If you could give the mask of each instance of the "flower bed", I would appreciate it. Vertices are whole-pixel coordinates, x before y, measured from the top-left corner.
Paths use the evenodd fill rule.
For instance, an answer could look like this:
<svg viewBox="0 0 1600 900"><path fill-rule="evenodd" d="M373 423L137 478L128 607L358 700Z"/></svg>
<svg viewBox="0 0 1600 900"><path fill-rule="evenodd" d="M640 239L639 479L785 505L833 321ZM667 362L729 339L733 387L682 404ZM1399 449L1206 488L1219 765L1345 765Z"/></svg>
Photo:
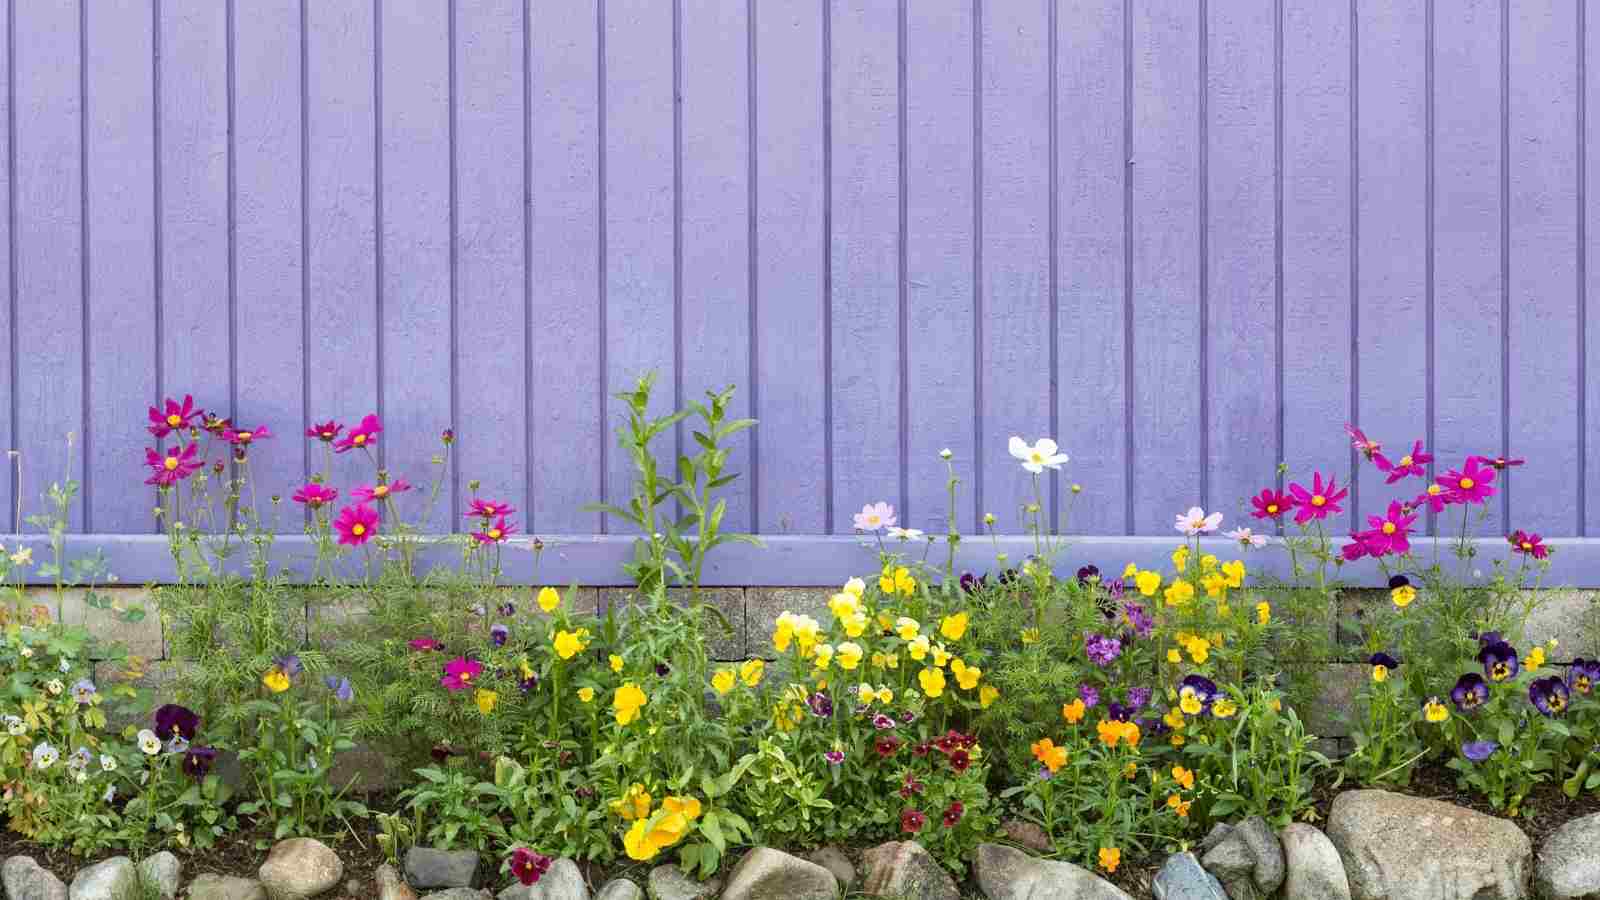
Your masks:
<svg viewBox="0 0 1600 900"><path fill-rule="evenodd" d="M370 414L350 429L332 420L306 430L325 463L293 496L317 555L307 579L341 616L307 616L303 592L270 563L279 499L258 503L249 468L278 436L201 412L189 397L151 409L148 463L177 578L156 592L175 677L155 691L138 687L147 662L114 653L97 684L93 662L107 653L86 628L40 614L15 587L0 661L12 688L0 750L8 826L42 852L209 851L245 840L262 850L295 837L370 843L397 866L412 847L467 852L494 864L478 878L493 887L540 882L558 859L601 870L672 863L694 879L724 877L744 849L912 841L941 869L985 890L979 848L1006 833L1049 857L1125 884L1222 823L1259 822L1268 832L1325 814L1328 784L1404 789L1422 772L1510 819L1581 809L1600 784L1592 749L1600 738L1599 663L1523 638L1551 552L1539 535L1516 530L1492 560L1470 538L1502 474L1523 461L1473 456L1439 474L1419 441L1394 457L1354 427L1348 430L1362 462L1385 474L1394 500L1346 540L1329 533L1349 479L1318 471L1262 487L1240 527L1197 507L1174 514L1174 550L1161 568L1077 558L1069 540L1045 527L1045 474L1070 464L1053 440L1012 438L1008 449L1034 490L1009 530L1030 535L1034 552L981 574L956 571L958 471L948 450L949 531L933 537L900 525L889 503L867 503L856 517L863 572L830 592L824 608L783 610L751 659L719 661L709 644L726 624L699 584L707 557L736 536L721 531L727 440L754 423L727 418L731 389L667 417L651 417L649 378L620 397L630 414L620 444L639 472L629 502L597 508L644 534L625 576L637 586L630 604L577 604L575 585L516 592L501 584L505 553L541 553L540 541L520 535L513 506L473 491L464 536L423 534L455 437L445 430L432 479L377 466L384 423ZM1304 661L1331 659L1343 566L1371 557L1390 580L1384 600L1347 625L1364 661L1347 713L1351 752L1334 759L1302 717L1322 695L1324 674ZM62 523L75 486L57 486L36 524L51 536L49 561L15 549L0 566L9 586L30 566L47 564L57 592L87 585L90 612L133 620L142 612L93 589L106 573L62 558ZM340 764L360 744L380 747L413 774L394 796L359 796ZM699 449L668 472L657 468L653 444L690 415ZM373 477L357 485L334 484L332 459L349 453L371 460ZM456 565L421 571L417 561L439 544L454 548ZM1288 578L1262 575L1253 554L1285 554ZM1419 539L1427 512L1456 540ZM1208 552L1217 534L1233 541L1225 557Z"/></svg>

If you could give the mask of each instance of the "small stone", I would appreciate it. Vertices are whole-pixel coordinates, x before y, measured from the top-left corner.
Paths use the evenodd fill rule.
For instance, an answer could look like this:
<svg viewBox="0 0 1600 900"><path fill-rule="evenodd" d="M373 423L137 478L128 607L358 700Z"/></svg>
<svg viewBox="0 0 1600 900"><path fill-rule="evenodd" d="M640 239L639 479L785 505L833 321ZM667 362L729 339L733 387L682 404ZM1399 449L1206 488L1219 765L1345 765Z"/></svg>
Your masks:
<svg viewBox="0 0 1600 900"><path fill-rule="evenodd" d="M420 900L494 900L494 896L489 891L463 887L457 887L433 892L423 896Z"/></svg>
<svg viewBox="0 0 1600 900"><path fill-rule="evenodd" d="M178 858L170 851L161 851L146 858L138 863L137 869L139 881L148 889L153 889L162 900L175 900L181 880L182 866Z"/></svg>
<svg viewBox="0 0 1600 900"><path fill-rule="evenodd" d="M1202 856L1231 834L1233 830L1231 826L1220 822L1215 824L1202 840L1199 847L1199 855Z"/></svg>
<svg viewBox="0 0 1600 900"><path fill-rule="evenodd" d="M631 880L623 878L617 878L605 884L595 896L594 900L644 900L643 891Z"/></svg>
<svg viewBox="0 0 1600 900"><path fill-rule="evenodd" d="M678 867L671 865L662 865L651 870L648 876L648 890L651 900L705 900L717 896L721 886L720 880L714 879L703 883L695 881L683 873Z"/></svg>
<svg viewBox="0 0 1600 900"><path fill-rule="evenodd" d="M1127 893L1089 871L1071 863L1043 860L1031 856L1016 848L989 843L978 845L973 862L973 874L980 888L988 900L1035 900L1039 898L1070 898L1074 900L1132 900Z"/></svg>
<svg viewBox="0 0 1600 900"><path fill-rule="evenodd" d="M1242 839L1249 849L1254 859L1253 879L1256 887L1266 894L1274 893L1283 883L1285 871L1284 853L1275 833L1261 816L1252 816L1239 823L1234 830L1234 835Z"/></svg>
<svg viewBox="0 0 1600 900"><path fill-rule="evenodd" d="M132 860L124 856L116 856L91 865L79 871L72 880L69 890L69 900L127 900L138 886L138 873Z"/></svg>
<svg viewBox="0 0 1600 900"><path fill-rule="evenodd" d="M416 892L406 883L394 867L388 864L384 864L379 866L375 872L375 879L379 892L378 900L418 900Z"/></svg>
<svg viewBox="0 0 1600 900"><path fill-rule="evenodd" d="M554 861L544 875L532 885L514 884L498 893L498 900L590 900L588 888L576 863L569 859L563 858Z"/></svg>
<svg viewBox="0 0 1600 900"><path fill-rule="evenodd" d="M1023 847L1038 853L1050 853L1053 849L1053 845L1043 828L1036 823L1018 818L1011 818L1002 823L1002 831L1005 837Z"/></svg>
<svg viewBox="0 0 1600 900"><path fill-rule="evenodd" d="M759 847L747 852L729 876L721 900L832 900L840 893L836 878L829 870L817 864L771 848Z"/></svg>
<svg viewBox="0 0 1600 900"><path fill-rule="evenodd" d="M418 888L466 887L471 885L479 862L478 854L472 850L442 850L425 847L412 847L406 854L404 865L407 881Z"/></svg>
<svg viewBox="0 0 1600 900"><path fill-rule="evenodd" d="M307 900L321 895L333 889L343 878L344 866L337 854L320 841L310 838L293 838L276 843L259 870L258 877L270 900Z"/></svg>
<svg viewBox="0 0 1600 900"><path fill-rule="evenodd" d="M1205 869L1224 881L1231 879L1249 876L1255 867L1255 858L1248 844L1235 832L1231 832L1228 836L1213 846L1202 858L1202 864Z"/></svg>
<svg viewBox="0 0 1600 900"><path fill-rule="evenodd" d="M1441 801L1376 790L1357 790L1340 793L1333 802L1326 833L1341 857L1354 900L1519 900L1526 897L1531 864L1531 841L1514 823Z"/></svg>
<svg viewBox="0 0 1600 900"><path fill-rule="evenodd" d="M263 886L257 880L209 873L198 875L188 887L187 900L267 900L267 895Z"/></svg>
<svg viewBox="0 0 1600 900"><path fill-rule="evenodd" d="M37 864L30 856L15 856L6 860L0 867L0 880L5 890L5 896L11 900L68 900L68 889L58 878Z"/></svg>
<svg viewBox="0 0 1600 900"><path fill-rule="evenodd" d="M959 895L950 874L918 843L910 841L885 843L864 852L861 861L863 870L861 891L869 896L892 897L901 900L959 900Z"/></svg>
<svg viewBox="0 0 1600 900"><path fill-rule="evenodd" d="M1283 900L1351 900L1350 886L1337 850L1327 836L1314 826L1303 823L1294 823L1285 827L1279 836L1285 859L1285 878L1283 888Z"/></svg>
<svg viewBox="0 0 1600 900"><path fill-rule="evenodd" d="M1540 896L1552 900L1563 900L1600 895L1600 854L1595 853L1600 844L1600 812L1566 822L1545 840L1539 851L1535 869L1535 885Z"/></svg>
<svg viewBox="0 0 1600 900"><path fill-rule="evenodd" d="M1197 858L1189 851L1170 855L1151 882L1151 890L1155 900L1228 900L1225 890L1215 876L1206 871Z"/></svg>
<svg viewBox="0 0 1600 900"><path fill-rule="evenodd" d="M847 893L854 887L857 875L855 867L843 850L836 846L828 845L808 855L809 860L829 870L834 876L842 892Z"/></svg>

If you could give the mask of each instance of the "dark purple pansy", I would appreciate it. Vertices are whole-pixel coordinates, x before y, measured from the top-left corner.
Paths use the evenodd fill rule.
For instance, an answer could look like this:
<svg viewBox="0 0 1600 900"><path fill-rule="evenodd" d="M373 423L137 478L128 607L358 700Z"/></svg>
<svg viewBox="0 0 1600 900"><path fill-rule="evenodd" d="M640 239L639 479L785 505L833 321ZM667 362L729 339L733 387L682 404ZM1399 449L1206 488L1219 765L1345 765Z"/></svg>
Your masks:
<svg viewBox="0 0 1600 900"><path fill-rule="evenodd" d="M1404 574L1396 574L1389 579L1388 586L1391 591L1400 587L1411 585L1409 579Z"/></svg>
<svg viewBox="0 0 1600 900"><path fill-rule="evenodd" d="M1112 599L1117 600L1121 599L1125 590L1125 584L1122 578L1117 578L1103 582L1102 586L1106 589Z"/></svg>
<svg viewBox="0 0 1600 900"><path fill-rule="evenodd" d="M1482 740L1480 741L1471 741L1463 743L1460 748L1463 756L1474 762L1481 762L1487 759L1497 750L1499 745L1495 741Z"/></svg>
<svg viewBox="0 0 1600 900"><path fill-rule="evenodd" d="M670 666L664 662L658 662L655 666L655 673L660 677L666 677L671 671Z"/></svg>
<svg viewBox="0 0 1600 900"><path fill-rule="evenodd" d="M1154 626L1154 620L1142 605L1136 602L1128 602L1123 604L1124 620L1132 630L1133 634L1141 638L1147 637L1152 633Z"/></svg>
<svg viewBox="0 0 1600 900"><path fill-rule="evenodd" d="M190 746L184 756L182 767L183 771L190 776L196 778L202 778L209 772L218 752L210 747Z"/></svg>
<svg viewBox="0 0 1600 900"><path fill-rule="evenodd" d="M1091 564L1080 567L1077 571L1076 575L1078 583L1086 585L1092 580L1096 580L1100 578L1100 571L1097 566Z"/></svg>
<svg viewBox="0 0 1600 900"><path fill-rule="evenodd" d="M497 623L490 628L490 639L493 646L498 647L503 647L506 643L509 637L509 629L505 624Z"/></svg>
<svg viewBox="0 0 1600 900"><path fill-rule="evenodd" d="M832 700L826 693L818 691L807 698L807 704L814 715L821 718L826 718L832 716L834 709Z"/></svg>
<svg viewBox="0 0 1600 900"><path fill-rule="evenodd" d="M970 571L964 571L959 578L959 583L962 590L971 595L987 585L987 576L981 577Z"/></svg>
<svg viewBox="0 0 1600 900"><path fill-rule="evenodd" d="M1545 716L1558 716L1566 710L1570 697L1567 686L1559 676L1550 676L1532 681L1529 687L1529 700Z"/></svg>
<svg viewBox="0 0 1600 900"><path fill-rule="evenodd" d="M1108 704L1107 713L1108 718L1117 721L1127 722L1135 711L1133 707L1114 701Z"/></svg>
<svg viewBox="0 0 1600 900"><path fill-rule="evenodd" d="M1476 673L1468 673L1461 676L1451 691L1451 697L1458 710L1465 712L1481 706L1489 700L1489 687L1484 678Z"/></svg>
<svg viewBox="0 0 1600 900"><path fill-rule="evenodd" d="M1474 635L1480 646L1484 646L1503 642L1503 637L1501 633L1497 631L1490 631Z"/></svg>
<svg viewBox="0 0 1600 900"><path fill-rule="evenodd" d="M1186 690L1190 691L1206 705L1218 695L1218 689L1215 683L1206 677L1196 674L1186 676L1180 681L1179 688L1180 695Z"/></svg>
<svg viewBox="0 0 1600 900"><path fill-rule="evenodd" d="M189 741L194 739L200 720L198 715L185 707L175 704L165 704L154 713L155 729L158 736L169 737L176 734Z"/></svg>
<svg viewBox="0 0 1600 900"><path fill-rule="evenodd" d="M1600 660L1587 660L1583 658L1575 658L1570 665L1567 678L1567 683L1570 688L1582 694L1589 694L1600 682Z"/></svg>
<svg viewBox="0 0 1600 900"><path fill-rule="evenodd" d="M298 655L290 654L275 659L275 665L287 676L291 678L297 676L304 669Z"/></svg>
<svg viewBox="0 0 1600 900"><path fill-rule="evenodd" d="M515 605L511 602L506 602L501 604L498 611L502 617L512 617L515 613Z"/></svg>
<svg viewBox="0 0 1600 900"><path fill-rule="evenodd" d="M1476 658L1483 667L1485 675L1491 682L1502 682L1515 678L1521 668L1517 652L1511 645L1502 640L1485 643Z"/></svg>

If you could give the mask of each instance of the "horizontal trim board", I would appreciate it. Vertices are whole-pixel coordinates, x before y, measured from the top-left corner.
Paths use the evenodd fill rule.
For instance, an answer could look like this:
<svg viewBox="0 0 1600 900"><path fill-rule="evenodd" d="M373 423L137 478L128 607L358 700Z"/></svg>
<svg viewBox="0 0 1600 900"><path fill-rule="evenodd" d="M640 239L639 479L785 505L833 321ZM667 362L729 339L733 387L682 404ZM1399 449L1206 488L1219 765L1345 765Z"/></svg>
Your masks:
<svg viewBox="0 0 1600 900"><path fill-rule="evenodd" d="M706 562L704 586L811 586L841 584L850 577L869 574L876 569L876 544L855 536L789 535L764 537L762 548L733 543L715 549ZM534 555L525 543L509 546L503 554L504 581L509 584L577 584L587 586L625 586L621 565L633 559L633 538L619 535L558 535L541 538L544 546L536 572ZM156 535L66 535L65 552L69 560L103 552L110 571L123 584L170 583L174 572L166 538ZM1142 567L1167 572L1178 537L1094 536L1069 536L1059 561L1063 575L1091 562L1113 577L1130 561ZM1600 588L1600 538L1564 538L1545 541L1553 552L1552 567L1542 586L1552 588ZM957 553L956 570L982 572L997 570L996 553L1006 553L1008 566L1016 566L1034 551L1034 539L1026 536L964 539ZM1245 558L1253 575L1288 576L1288 558L1278 543L1242 554L1234 541L1219 538L1202 540L1203 549L1225 559ZM273 564L299 581L315 556L314 544L303 535L279 536L272 551ZM1344 566L1338 574L1349 586L1378 586L1384 583L1380 569L1371 559ZM1504 539L1486 538L1475 541L1477 567L1486 571L1507 552ZM45 535L0 535L6 548L32 547L35 560L45 560L50 550ZM453 564L460 547L434 543L418 555L423 567ZM933 567L942 569L946 552L942 542L933 544L927 558ZM358 576L361 556L353 553L343 569L346 576ZM1454 561L1447 540L1438 549L1447 566ZM1426 559L1433 551L1426 539L1414 542ZM234 559L242 571L243 556Z"/></svg>

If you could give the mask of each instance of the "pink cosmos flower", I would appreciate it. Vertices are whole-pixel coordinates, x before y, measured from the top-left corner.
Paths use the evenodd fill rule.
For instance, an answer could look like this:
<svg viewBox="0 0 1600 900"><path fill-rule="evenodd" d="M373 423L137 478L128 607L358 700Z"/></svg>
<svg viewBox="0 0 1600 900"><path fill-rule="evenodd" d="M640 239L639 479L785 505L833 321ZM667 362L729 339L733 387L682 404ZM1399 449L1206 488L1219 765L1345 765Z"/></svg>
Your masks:
<svg viewBox="0 0 1600 900"><path fill-rule="evenodd" d="M305 434L306 438L314 438L327 443L333 442L344 429L343 425L331 420L325 423L315 424L306 430Z"/></svg>
<svg viewBox="0 0 1600 900"><path fill-rule="evenodd" d="M377 443L379 434L383 431L380 419L374 414L368 414L362 420L359 425L351 429L349 433L334 444L335 452L343 453L353 449L359 449L369 447Z"/></svg>
<svg viewBox="0 0 1600 900"><path fill-rule="evenodd" d="M1512 548L1513 553L1525 554L1541 560L1548 558L1549 554L1549 547L1542 542L1541 536L1537 533L1528 533L1518 529L1508 536L1508 541Z"/></svg>
<svg viewBox="0 0 1600 900"><path fill-rule="evenodd" d="M1216 531L1223 519L1223 512L1214 512L1208 515L1201 507L1194 506L1184 513L1177 514L1175 518L1175 529L1188 536L1196 536L1203 533L1211 533Z"/></svg>
<svg viewBox="0 0 1600 900"><path fill-rule="evenodd" d="M259 439L264 439L273 437L268 427L264 425L255 429L249 430L238 430L231 427L225 430L222 435L223 439L237 446L246 446Z"/></svg>
<svg viewBox="0 0 1600 900"><path fill-rule="evenodd" d="M1470 456L1461 470L1450 470L1436 480L1446 488L1448 495L1447 502L1483 504L1486 499L1496 493L1496 489L1491 485L1497 474L1496 469L1483 466L1484 457Z"/></svg>
<svg viewBox="0 0 1600 900"><path fill-rule="evenodd" d="M1257 495L1251 497L1251 502L1254 509L1252 516L1258 519L1279 519L1293 507L1295 501L1288 495L1269 487L1264 489Z"/></svg>
<svg viewBox="0 0 1600 900"><path fill-rule="evenodd" d="M1368 554L1377 557L1393 554L1405 554L1410 548L1408 536L1418 516L1397 501L1392 501L1385 516L1369 516L1370 530L1361 534Z"/></svg>
<svg viewBox="0 0 1600 900"><path fill-rule="evenodd" d="M516 510L508 503L473 498L470 503L469 509L464 516L469 518L476 517L488 520L514 513Z"/></svg>
<svg viewBox="0 0 1600 900"><path fill-rule="evenodd" d="M186 394L181 404L170 398L165 399L163 411L153 406L148 408L148 416L151 423L147 428L156 438L163 438L172 432L190 427L191 421L199 412L195 408L192 396Z"/></svg>
<svg viewBox="0 0 1600 900"><path fill-rule="evenodd" d="M516 531L514 524L509 523L503 515L497 518L494 523L483 530L471 534L472 539L480 544L502 543L512 534Z"/></svg>
<svg viewBox="0 0 1600 900"><path fill-rule="evenodd" d="M412 486L402 479L397 479L393 482L371 486L361 485L352 490L351 496L360 502L379 501L392 494L405 492L411 490Z"/></svg>
<svg viewBox="0 0 1600 900"><path fill-rule="evenodd" d="M1338 489L1335 478L1330 476L1325 483L1321 473L1315 471L1312 488L1308 490L1298 483L1291 483L1289 489L1298 510L1295 517L1295 523L1302 525L1313 519L1324 520L1329 514L1343 512L1338 502L1348 495L1348 489Z"/></svg>
<svg viewBox="0 0 1600 900"><path fill-rule="evenodd" d="M1359 429L1346 422L1344 429L1352 440L1352 447L1361 452L1370 462L1375 456L1381 448L1381 443L1370 439Z"/></svg>
<svg viewBox="0 0 1600 900"><path fill-rule="evenodd" d="M338 491L330 487L313 482L309 482L295 492L291 499L295 502L304 504L314 509L330 504L338 498Z"/></svg>
<svg viewBox="0 0 1600 900"><path fill-rule="evenodd" d="M1351 543L1347 544L1341 548L1341 554L1345 561L1353 562L1365 556L1370 555L1370 549L1366 543L1367 532L1353 533L1350 536Z"/></svg>
<svg viewBox="0 0 1600 900"><path fill-rule="evenodd" d="M866 532L875 532L896 525L897 521L893 506L885 502L880 502L864 505L861 511L853 515L853 525L856 530Z"/></svg>
<svg viewBox="0 0 1600 900"><path fill-rule="evenodd" d="M441 648L443 645L435 639L428 637L419 637L408 642L408 645L411 649L423 652L433 651Z"/></svg>
<svg viewBox="0 0 1600 900"><path fill-rule="evenodd" d="M1240 527L1225 533L1226 537L1236 541L1243 547L1249 549L1256 549L1264 546L1267 541L1266 535L1255 534L1250 527Z"/></svg>
<svg viewBox="0 0 1600 900"><path fill-rule="evenodd" d="M376 510L364 503L345 506L334 521L333 526L339 534L338 543L342 545L357 546L365 544L378 530L378 515Z"/></svg>
<svg viewBox="0 0 1600 900"><path fill-rule="evenodd" d="M445 674L440 681L441 685L452 692L458 692L470 688L475 678L483 672L483 666L480 662L464 657L459 657L446 664L444 670Z"/></svg>
<svg viewBox="0 0 1600 900"><path fill-rule="evenodd" d="M1436 482L1430 485L1410 503L1413 508L1421 509L1425 508L1436 514L1443 511L1448 504L1452 502L1450 492L1445 489L1443 485Z"/></svg>
<svg viewBox="0 0 1600 900"><path fill-rule="evenodd" d="M167 449L165 456L152 449L146 449L146 463L152 470L152 475L144 483L164 487L169 487L186 478L202 465L204 461L196 461L197 443L191 442L181 449L175 446Z"/></svg>
<svg viewBox="0 0 1600 900"><path fill-rule="evenodd" d="M1423 441L1414 441L1413 450L1396 461L1391 461L1381 453L1374 453L1373 462L1378 469L1388 474L1385 484L1392 484L1409 476L1426 477L1426 469L1425 464L1433 461L1433 455L1423 452Z"/></svg>

